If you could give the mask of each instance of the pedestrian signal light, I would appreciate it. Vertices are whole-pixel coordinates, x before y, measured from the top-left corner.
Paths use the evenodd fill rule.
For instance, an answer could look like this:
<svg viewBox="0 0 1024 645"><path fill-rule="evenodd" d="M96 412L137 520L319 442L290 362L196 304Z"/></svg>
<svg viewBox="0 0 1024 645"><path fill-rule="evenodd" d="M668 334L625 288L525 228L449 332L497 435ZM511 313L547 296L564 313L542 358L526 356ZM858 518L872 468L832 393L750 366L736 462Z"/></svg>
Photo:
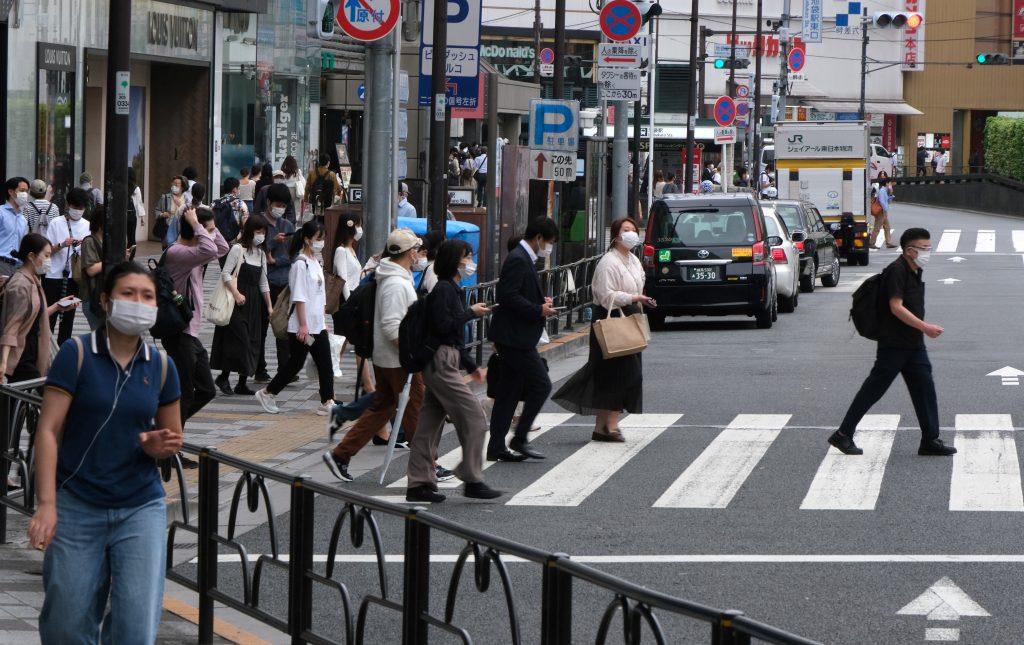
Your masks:
<svg viewBox="0 0 1024 645"><path fill-rule="evenodd" d="M875 12L872 17L872 24L878 28L908 29L913 30L919 28L923 22L923 16L917 13L905 12Z"/></svg>

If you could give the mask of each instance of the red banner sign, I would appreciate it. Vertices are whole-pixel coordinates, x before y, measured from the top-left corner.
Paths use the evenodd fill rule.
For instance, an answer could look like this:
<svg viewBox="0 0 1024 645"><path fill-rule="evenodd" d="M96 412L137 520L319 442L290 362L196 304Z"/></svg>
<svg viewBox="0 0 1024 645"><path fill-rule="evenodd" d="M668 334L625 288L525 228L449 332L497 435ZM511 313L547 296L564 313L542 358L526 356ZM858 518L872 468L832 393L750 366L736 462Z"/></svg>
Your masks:
<svg viewBox="0 0 1024 645"><path fill-rule="evenodd" d="M1013 5L1013 39L1024 39L1024 0L1014 0Z"/></svg>
<svg viewBox="0 0 1024 645"><path fill-rule="evenodd" d="M896 134L897 116L892 114L886 114L884 117L884 122L882 136L882 145L891 153L895 151L897 147L897 138Z"/></svg>

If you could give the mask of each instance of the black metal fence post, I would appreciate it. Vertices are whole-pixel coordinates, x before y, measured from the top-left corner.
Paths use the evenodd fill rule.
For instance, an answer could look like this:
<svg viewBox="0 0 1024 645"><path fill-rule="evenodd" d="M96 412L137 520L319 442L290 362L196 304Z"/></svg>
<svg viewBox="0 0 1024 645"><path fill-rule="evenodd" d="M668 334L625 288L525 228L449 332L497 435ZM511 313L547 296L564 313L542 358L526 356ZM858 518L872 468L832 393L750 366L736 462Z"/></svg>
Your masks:
<svg viewBox="0 0 1024 645"><path fill-rule="evenodd" d="M3 451L3 456L0 461L3 467L2 477L0 477L0 495L6 497L8 493L7 481L11 463L7 457L11 447L12 425L10 397L3 394L0 398L0 439L2 443L0 447ZM7 544L7 519L8 509L6 505L0 504L0 543ZM27 492L31 488L27 482L22 482L23 490Z"/></svg>
<svg viewBox="0 0 1024 645"><path fill-rule="evenodd" d="M313 531L314 493L305 487L306 476L301 476L293 480L291 494L289 581L288 612L289 630L293 645L301 645L305 642L301 636L312 628L312 582L307 573L313 567Z"/></svg>
<svg viewBox="0 0 1024 645"><path fill-rule="evenodd" d="M742 612L735 610L726 610L721 613L717 622L712 624L712 645L737 645L741 642L736 640L736 634L734 630L733 621L734 618L742 615ZM747 636L745 643L749 644L750 640Z"/></svg>
<svg viewBox="0 0 1024 645"><path fill-rule="evenodd" d="M198 566L197 577L199 601L199 627L198 642L203 645L208 645L213 643L214 609L214 601L209 591L217 586L217 544L214 538L219 526L219 491L218 487L219 475L219 462L211 456L212 448L206 447L199 452L198 517Z"/></svg>
<svg viewBox="0 0 1024 645"><path fill-rule="evenodd" d="M402 645L428 645L428 623L422 618L425 613L429 613L430 538L430 528L419 521L418 514L427 510L421 507L417 507L410 510L406 516L405 527L403 610Z"/></svg>
<svg viewBox="0 0 1024 645"><path fill-rule="evenodd" d="M550 556L544 566L542 597L542 630L541 641L542 645L572 645L572 577L559 568L560 560L570 558L566 553L555 553Z"/></svg>

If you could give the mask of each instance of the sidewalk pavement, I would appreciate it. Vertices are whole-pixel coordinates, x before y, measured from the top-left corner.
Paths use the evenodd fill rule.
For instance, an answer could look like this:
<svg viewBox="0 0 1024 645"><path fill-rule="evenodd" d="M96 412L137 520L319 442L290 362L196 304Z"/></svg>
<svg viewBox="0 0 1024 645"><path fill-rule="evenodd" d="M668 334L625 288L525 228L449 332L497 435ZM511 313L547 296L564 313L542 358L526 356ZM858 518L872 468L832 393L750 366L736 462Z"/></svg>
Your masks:
<svg viewBox="0 0 1024 645"><path fill-rule="evenodd" d="M302 372L299 379L276 397L281 414L266 414L254 397L221 394L186 424L186 442L205 447L209 446L236 457L290 473L307 473L330 480L319 456L333 444L326 437L326 417L317 416L314 411L319 404L316 381ZM0 645L38 643L38 615L43 599L41 571L43 554L28 547L25 535L29 519L12 511L8 512L8 545L0 544ZM196 643L198 615L196 594L168 580L166 587L164 613L158 644ZM215 642L254 645L290 642L284 635L218 603L216 611ZM557 363L571 355L587 351L589 327L580 326L540 349L549 362L553 382L569 374ZM355 357L351 350L342 361L343 376L336 380L336 401L352 401L356 370ZM349 469L356 477L380 466L384 448L369 446L354 457ZM240 475L225 467L220 471L221 526L226 526L232 491ZM191 535L180 531L176 536L174 558L177 565L196 556L195 544ZM240 511L235 535L240 535L267 522L263 503L255 515ZM181 501L175 478L166 485L169 519L181 519ZM267 484L273 505L280 513L288 510L289 490L284 486ZM220 273L212 262L203 286L208 296ZM198 478L196 469L184 471L191 496L195 493ZM277 370L272 343L268 337L268 369L272 375ZM212 345L213 326L204 325L201 340L206 348ZM88 332L83 316L76 316L75 334ZM392 467L394 478L401 476L399 463ZM484 386L475 386L480 398L485 398ZM195 499L189 501L189 509L195 518ZM250 388L263 387L250 382Z"/></svg>

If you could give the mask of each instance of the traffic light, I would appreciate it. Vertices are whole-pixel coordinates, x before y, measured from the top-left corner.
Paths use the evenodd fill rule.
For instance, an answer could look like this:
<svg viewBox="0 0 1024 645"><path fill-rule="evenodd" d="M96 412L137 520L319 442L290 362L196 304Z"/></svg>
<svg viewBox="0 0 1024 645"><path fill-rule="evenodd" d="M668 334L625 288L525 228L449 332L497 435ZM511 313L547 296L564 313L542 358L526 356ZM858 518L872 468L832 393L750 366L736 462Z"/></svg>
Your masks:
<svg viewBox="0 0 1024 645"><path fill-rule="evenodd" d="M878 28L887 28L916 30L923 22L923 15L911 12L875 12L872 17L872 25Z"/></svg>
<svg viewBox="0 0 1024 645"><path fill-rule="evenodd" d="M748 68L750 64L750 60L745 58L737 58L733 59L727 58L718 58L714 60L714 65L715 69L744 69Z"/></svg>
<svg viewBox="0 0 1024 645"><path fill-rule="evenodd" d="M661 15L663 10L658 0L633 0L642 17L642 25L647 23L650 19L655 18Z"/></svg>
<svg viewBox="0 0 1024 645"><path fill-rule="evenodd" d="M1009 65L1009 59L1007 55L999 53L979 53L976 57L977 62L982 65Z"/></svg>
<svg viewBox="0 0 1024 645"><path fill-rule="evenodd" d="M308 4L308 27L307 32L310 37L322 39L331 39L335 32L335 23L341 0L311 0Z"/></svg>

